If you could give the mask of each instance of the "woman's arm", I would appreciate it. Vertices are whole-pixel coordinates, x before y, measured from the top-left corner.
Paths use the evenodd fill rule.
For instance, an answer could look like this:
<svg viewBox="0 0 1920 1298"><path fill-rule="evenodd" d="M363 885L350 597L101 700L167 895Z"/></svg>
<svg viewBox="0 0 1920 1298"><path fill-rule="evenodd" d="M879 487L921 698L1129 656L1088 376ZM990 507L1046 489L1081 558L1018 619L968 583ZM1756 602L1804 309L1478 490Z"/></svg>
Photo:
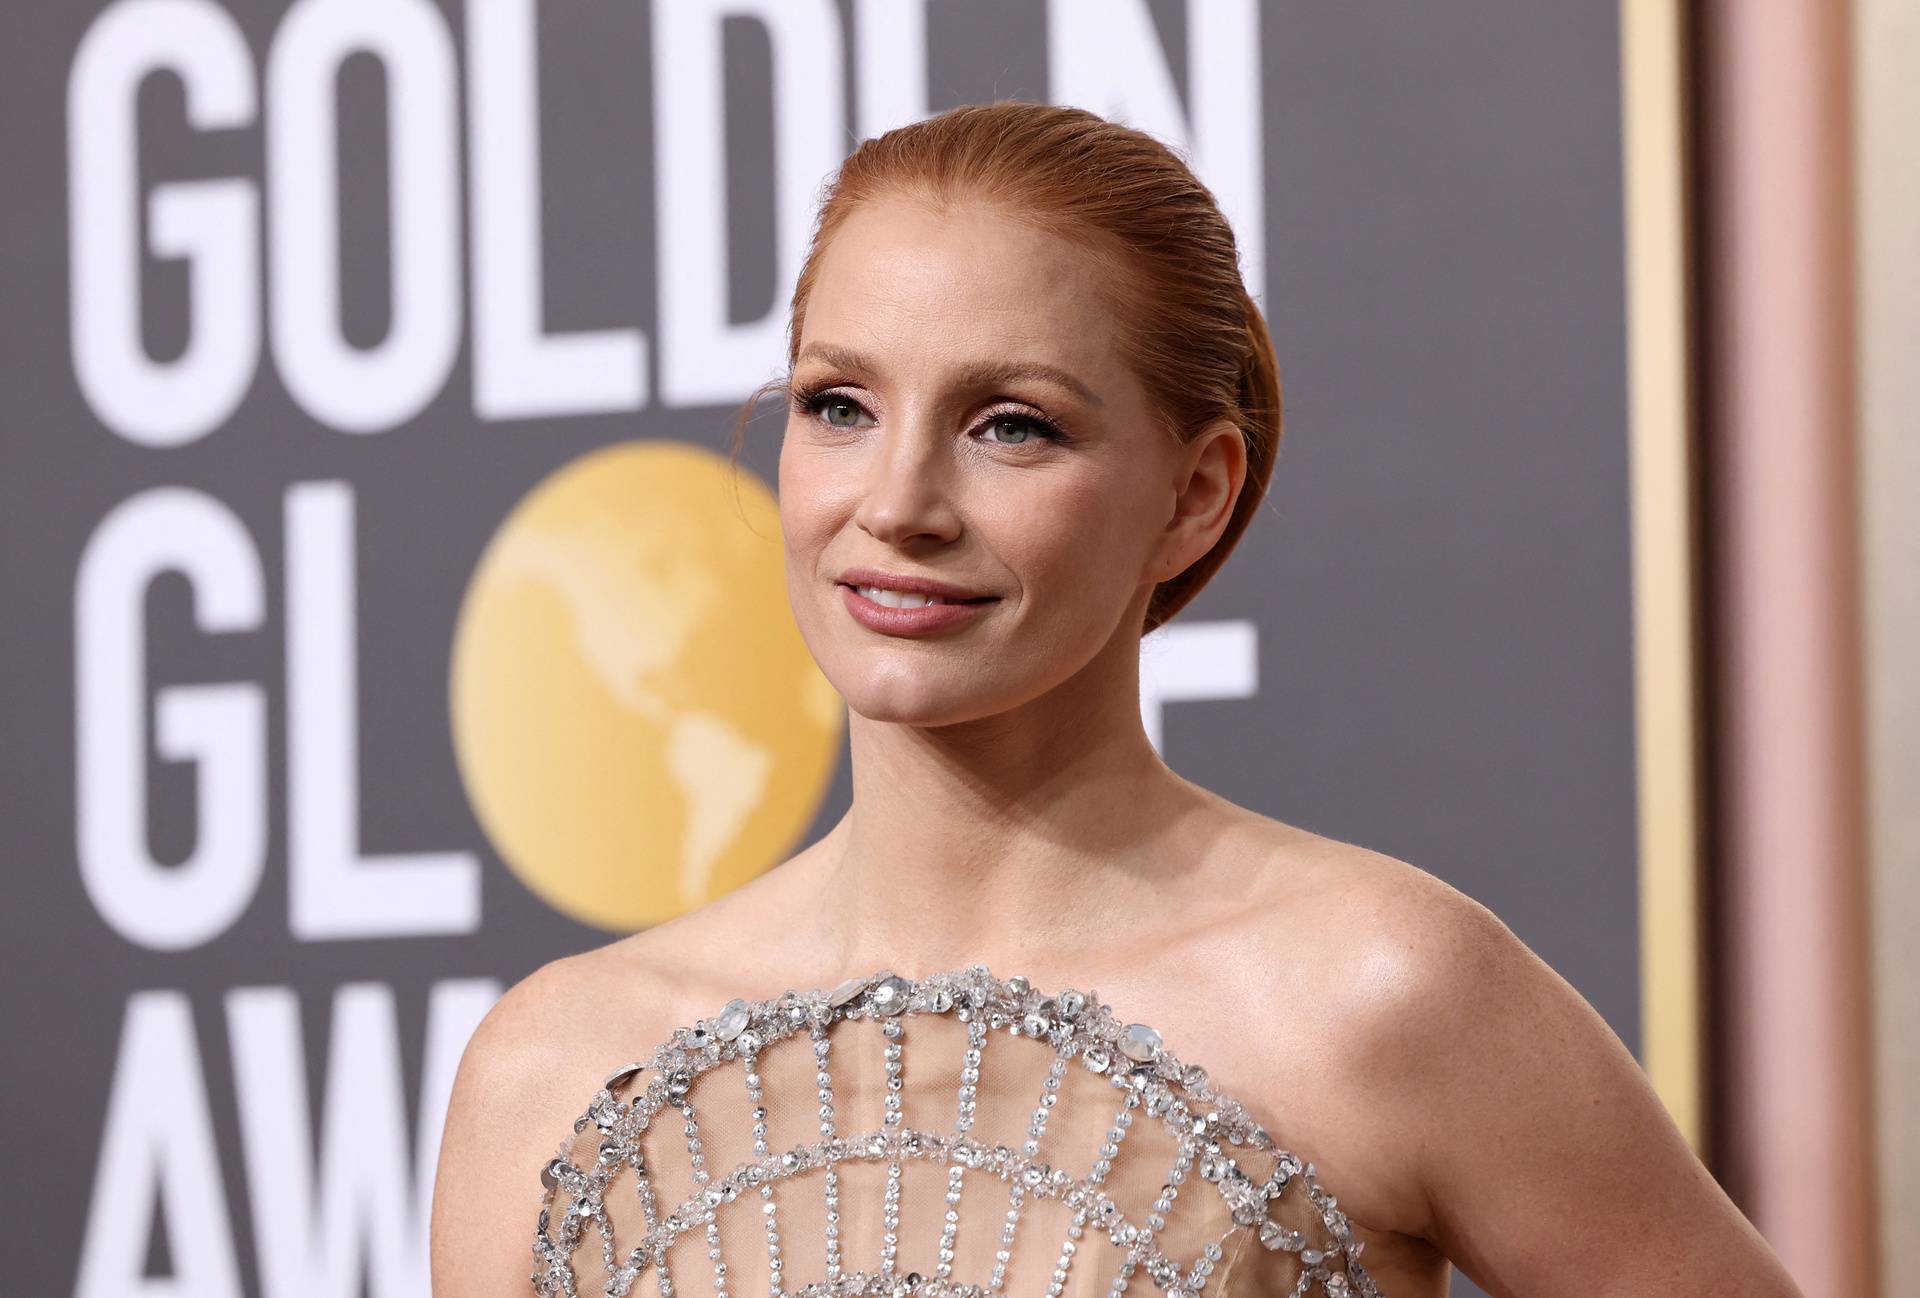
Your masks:
<svg viewBox="0 0 1920 1298"><path fill-rule="evenodd" d="M430 1229L431 1289L436 1298L516 1298L532 1294L533 1235L540 1204L539 1170L571 1128L581 1095L591 1093L592 1083L567 1088L566 1082L586 1061L559 1036L578 1016L570 1012L580 981L570 958L545 965L511 988L481 1022L467 1045L453 1083L434 1184Z"/></svg>
<svg viewBox="0 0 1920 1298"><path fill-rule="evenodd" d="M1801 1298L1780 1262L1690 1149L1630 1052L1591 1006L1484 907L1437 881L1370 956L1370 984L1383 992L1369 999L1369 1058L1394 1072L1392 1090L1413 1114L1416 1167L1431 1210L1434 1243L1494 1298L1639 1298L1678 1293L1749 1298Z"/></svg>

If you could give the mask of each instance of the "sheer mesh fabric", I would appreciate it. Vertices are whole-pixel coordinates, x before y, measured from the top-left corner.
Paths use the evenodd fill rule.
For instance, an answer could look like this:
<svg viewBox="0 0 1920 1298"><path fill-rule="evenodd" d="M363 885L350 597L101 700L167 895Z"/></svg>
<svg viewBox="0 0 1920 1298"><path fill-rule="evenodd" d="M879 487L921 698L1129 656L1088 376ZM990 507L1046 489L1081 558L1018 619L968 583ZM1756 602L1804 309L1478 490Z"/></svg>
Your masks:
<svg viewBox="0 0 1920 1298"><path fill-rule="evenodd" d="M599 1093L547 1173L548 1192L535 1247L534 1289L545 1294L632 1294L652 1298L761 1298L833 1281L850 1294L870 1276L886 1278L893 1293L929 1279L1027 1298L1131 1294L1377 1293L1352 1257L1339 1257L1344 1220L1304 1170L1253 1219L1237 1219L1221 1184L1202 1173L1228 1160L1257 1188L1295 1159L1271 1147L1231 1142L1221 1127L1213 1160L1192 1128L1223 1106L1146 1079L1149 1067L1114 1049L1115 1025L1104 1006L1090 1005L1070 1036L1055 1000L1040 1001L1041 1020L1011 1001L968 1007L962 990L956 1012L864 1013L856 1001L826 1023L794 1020L787 1036L753 1026L731 1048L713 1041L697 1059L733 1055L699 1070L651 1066ZM776 1167L781 1154L826 1142L823 1116L842 1155L742 1182L748 1167ZM656 1251L643 1244L678 1209L687 1228ZM979 1048L971 1109L962 1106L970 1044ZM641 1101L651 1086L656 1100L678 1071L682 1086L650 1111ZM889 1112L889 1047L895 1047L896 1103ZM830 1230L828 1196L837 1200L837 1234ZM915 1132L925 1141L917 1154L904 1151ZM964 1135L978 1165L953 1143Z"/></svg>

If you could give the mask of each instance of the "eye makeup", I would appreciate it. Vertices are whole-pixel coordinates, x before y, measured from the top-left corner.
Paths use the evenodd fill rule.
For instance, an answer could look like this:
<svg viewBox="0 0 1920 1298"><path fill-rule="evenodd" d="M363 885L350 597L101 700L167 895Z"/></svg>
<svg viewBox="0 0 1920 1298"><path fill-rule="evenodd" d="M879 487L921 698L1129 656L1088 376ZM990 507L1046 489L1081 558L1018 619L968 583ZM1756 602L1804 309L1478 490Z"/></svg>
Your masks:
<svg viewBox="0 0 1920 1298"><path fill-rule="evenodd" d="M835 385L797 385L791 389L790 409L793 413L807 417L827 428L848 429L854 426L834 423L826 417L826 411L836 406L850 407L872 417L863 404L849 392ZM975 433L1002 423L1022 427L1040 439L1057 444L1067 444L1073 440L1056 422L1027 408L1003 406L987 412L971 431ZM1028 445L1029 441L1005 442L987 438L989 444L1011 448Z"/></svg>

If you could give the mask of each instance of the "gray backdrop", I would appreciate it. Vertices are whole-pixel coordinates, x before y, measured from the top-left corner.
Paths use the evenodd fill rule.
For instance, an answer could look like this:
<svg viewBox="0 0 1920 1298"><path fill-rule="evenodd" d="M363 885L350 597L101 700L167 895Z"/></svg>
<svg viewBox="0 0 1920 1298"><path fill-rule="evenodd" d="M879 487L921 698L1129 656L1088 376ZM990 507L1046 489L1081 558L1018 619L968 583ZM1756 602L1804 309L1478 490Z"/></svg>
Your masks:
<svg viewBox="0 0 1920 1298"><path fill-rule="evenodd" d="M465 1034L499 989L549 958L608 938L546 904L503 864L464 793L448 729L448 651L466 584L494 529L536 481L587 451L637 437L723 449L735 401L779 363L778 332L744 328L785 304L811 189L855 137L896 120L996 96L1062 100L1189 132L1204 177L1229 199L1276 335L1288 408L1270 507L1155 661L1157 736L1172 765L1237 802L1422 864L1488 904L1638 1047L1618 42L1615 4L1172 3L678 4L380 0L89 0L2 9L6 418L0 490L0 692L9 744L3 808L14 885L0 927L13 961L0 1026L12 1043L4 1223L11 1286L20 1293L357 1295L369 1260L394 1278L365 1293L425 1292L424 1210L445 1087ZM758 422L745 463L771 484L779 428ZM841 766L802 840L840 816L849 789ZM711 253L727 300L699 289Z"/></svg>

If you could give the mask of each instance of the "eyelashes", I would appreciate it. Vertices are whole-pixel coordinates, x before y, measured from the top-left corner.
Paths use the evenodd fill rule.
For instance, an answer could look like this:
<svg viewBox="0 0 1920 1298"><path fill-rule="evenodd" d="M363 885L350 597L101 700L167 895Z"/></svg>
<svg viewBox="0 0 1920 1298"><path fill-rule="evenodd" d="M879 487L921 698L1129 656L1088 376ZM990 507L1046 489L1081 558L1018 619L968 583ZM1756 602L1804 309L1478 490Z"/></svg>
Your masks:
<svg viewBox="0 0 1920 1298"><path fill-rule="evenodd" d="M791 391L790 409L793 413L809 417L826 427L845 430L849 425L833 424L825 419L825 410L836 405L849 406L871 416L862 403L846 392L831 388L802 388ZM1026 411L1009 409L990 413L975 427L974 432L1003 423L1023 428L1047 441L1062 444L1072 440L1059 426L1046 418ZM1024 447L1028 442L1003 442L988 438L990 444L1012 448Z"/></svg>

